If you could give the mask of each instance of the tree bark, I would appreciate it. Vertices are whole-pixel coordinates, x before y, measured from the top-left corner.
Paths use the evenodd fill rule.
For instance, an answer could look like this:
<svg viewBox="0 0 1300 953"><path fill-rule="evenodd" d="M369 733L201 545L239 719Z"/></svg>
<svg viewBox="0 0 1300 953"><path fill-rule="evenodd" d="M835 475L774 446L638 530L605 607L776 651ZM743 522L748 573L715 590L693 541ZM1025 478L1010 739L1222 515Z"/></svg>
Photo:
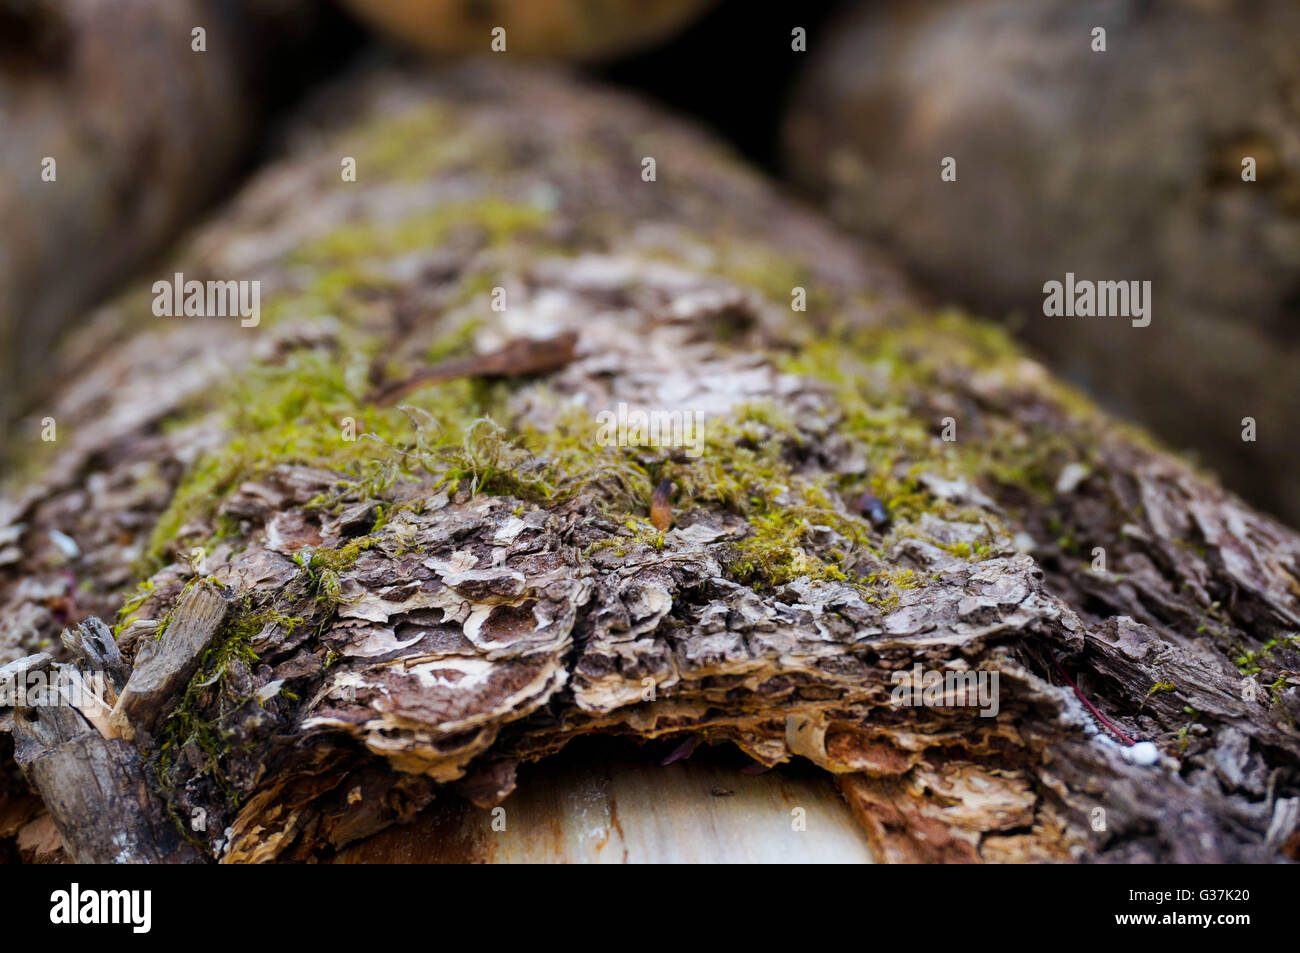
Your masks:
<svg viewBox="0 0 1300 953"><path fill-rule="evenodd" d="M702 134L626 98L547 72L493 67L357 76L309 109L288 153L262 172L156 276L261 281L261 320L243 328L239 317L154 317L149 283L117 300L56 355L61 392L23 431L33 462L0 518L0 662L42 650L94 674L93 638L55 645L60 628L90 613L111 620L132 681L163 654L187 678L133 748L152 783L151 809L169 812L201 855L226 862L320 859L458 793L479 806L509 805L518 766L548 758L582 735L735 745L762 767L806 760L833 776L880 860L1260 861L1296 855L1300 539L1061 385L996 332L959 315L926 312L882 259L782 197ZM195 637L194 593L211 590L227 604L215 637ZM981 701L922 687L963 672L993 691ZM655 411L676 429L636 433L635 410ZM73 799L29 769L27 777L45 801ZM41 442L41 418L57 422L57 441ZM68 842L72 821L50 808Z"/></svg>

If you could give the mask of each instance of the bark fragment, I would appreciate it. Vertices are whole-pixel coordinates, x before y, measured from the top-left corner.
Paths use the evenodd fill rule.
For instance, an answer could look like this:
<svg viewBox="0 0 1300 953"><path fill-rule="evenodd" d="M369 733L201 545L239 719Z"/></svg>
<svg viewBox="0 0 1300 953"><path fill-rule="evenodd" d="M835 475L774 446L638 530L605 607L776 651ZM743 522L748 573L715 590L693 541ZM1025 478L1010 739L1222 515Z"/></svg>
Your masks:
<svg viewBox="0 0 1300 953"><path fill-rule="evenodd" d="M373 401L380 404L390 404L412 391L432 383L464 377L503 378L524 377L548 373L560 369L574 359L577 334L570 332L550 339L528 339L512 342L492 353L465 359L450 361L418 371L406 379L381 385L374 394Z"/></svg>

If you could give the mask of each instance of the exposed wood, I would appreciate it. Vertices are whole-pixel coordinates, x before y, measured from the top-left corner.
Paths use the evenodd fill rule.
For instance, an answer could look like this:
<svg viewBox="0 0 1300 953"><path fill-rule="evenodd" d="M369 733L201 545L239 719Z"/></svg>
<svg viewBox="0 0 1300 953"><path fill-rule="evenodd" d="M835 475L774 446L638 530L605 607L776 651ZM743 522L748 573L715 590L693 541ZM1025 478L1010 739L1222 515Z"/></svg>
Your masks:
<svg viewBox="0 0 1300 953"><path fill-rule="evenodd" d="M123 660L113 634L102 621L92 616L81 622L74 628L65 629L61 637L62 644L75 657L81 660L90 670L105 673L113 690L119 693L130 677L130 670Z"/></svg>
<svg viewBox="0 0 1300 953"><path fill-rule="evenodd" d="M175 609L174 616L159 640L143 639L136 649L133 669L111 715L111 725L127 740L145 740L179 697L181 689L195 673L202 655L211 645L226 615L229 605L221 593L204 581L194 585Z"/></svg>
<svg viewBox="0 0 1300 953"><path fill-rule="evenodd" d="M50 815L45 811L17 831L15 846L19 857L23 863L36 864L52 864L69 862L68 855L58 831Z"/></svg>
<svg viewBox="0 0 1300 953"><path fill-rule="evenodd" d="M662 767L622 757L593 756L580 760L571 756L537 766L496 813L455 799L441 799L409 825L393 828L338 853L335 863L872 863L874 856L830 780L803 773L788 776L779 771L756 775L741 774L732 766L695 758Z"/></svg>
<svg viewBox="0 0 1300 953"><path fill-rule="evenodd" d="M146 773L139 749L124 740L103 738L69 705L50 705L38 707L17 707L14 718L15 758L41 797L69 855L77 863L135 863L190 862L200 859L194 848L182 839Z"/></svg>

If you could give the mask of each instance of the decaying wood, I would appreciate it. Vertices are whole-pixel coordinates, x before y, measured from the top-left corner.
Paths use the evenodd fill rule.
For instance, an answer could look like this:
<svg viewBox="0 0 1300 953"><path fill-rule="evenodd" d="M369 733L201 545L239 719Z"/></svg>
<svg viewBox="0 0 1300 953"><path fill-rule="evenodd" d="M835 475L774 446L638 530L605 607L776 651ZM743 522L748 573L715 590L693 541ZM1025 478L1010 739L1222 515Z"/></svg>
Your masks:
<svg viewBox="0 0 1300 953"><path fill-rule="evenodd" d="M130 671L123 660L115 638L109 628L98 618L91 616L73 628L65 629L60 641L71 655L83 661L91 671L103 673L114 692L120 692L130 677Z"/></svg>
<svg viewBox="0 0 1300 953"><path fill-rule="evenodd" d="M550 74L472 66L448 72L365 76L326 99L340 126L308 126L294 151L259 174L168 269L260 280L280 315L254 331L222 319L150 320L142 294L126 295L51 364L78 368L50 408L66 435L3 512L13 549L0 574L0 661L37 652L75 615L115 616L142 565L149 579L120 621L122 656L142 671L140 626L166 618L196 578L212 578L236 605L143 755L175 817L207 819L188 835L221 862L321 859L460 790L478 805L509 804L520 766L548 758L582 735L735 745L762 767L804 759L832 774L881 860L1270 860L1297 855L1300 538L1053 382L1043 369L967 322L912 309L904 284L872 254L785 200L702 136L628 100ZM407 417L371 406L367 370L382 353L392 380L418 373L452 336L477 355L574 334L574 358L476 393L454 379L407 393ZM698 456L688 447L595 447L595 413L622 405L697 413L721 428ZM958 704L900 705L893 690L919 669L997 675L997 716ZM253 420L273 402L325 444L284 439L258 454ZM223 387L295 374L342 383L277 398ZM1156 746L1152 759L1114 739L1059 672L1123 735ZM359 182L339 182L338 156L358 156ZM510 308L492 312L482 289L508 287ZM323 299L346 251L345 294ZM403 223L428 242L402 246L388 229ZM643 156L657 158L658 182L639 179ZM76 540L76 557L50 542L53 529ZM370 439L335 438L347 417ZM808 313L790 310L794 285L807 291ZM193 487L213 465L233 475Z"/></svg>
<svg viewBox="0 0 1300 953"><path fill-rule="evenodd" d="M183 840L146 773L139 748L119 739L105 739L70 705L17 707L13 720L15 758L42 799L70 857L78 863L134 863L191 862L200 859L194 848Z"/></svg>

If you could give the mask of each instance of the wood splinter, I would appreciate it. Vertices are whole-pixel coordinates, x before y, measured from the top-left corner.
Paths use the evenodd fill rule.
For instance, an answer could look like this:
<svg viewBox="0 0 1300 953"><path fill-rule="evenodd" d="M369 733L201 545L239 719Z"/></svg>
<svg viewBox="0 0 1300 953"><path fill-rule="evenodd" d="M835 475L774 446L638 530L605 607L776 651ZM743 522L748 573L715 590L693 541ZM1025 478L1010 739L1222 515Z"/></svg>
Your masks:
<svg viewBox="0 0 1300 953"><path fill-rule="evenodd" d="M204 582L198 582L188 593L178 607L161 640L145 639L141 641L130 677L122 691L110 717L110 726L120 737L131 740L151 733L195 671L203 654L212 643L226 615L228 602L215 588Z"/></svg>
<svg viewBox="0 0 1300 953"><path fill-rule="evenodd" d="M15 760L43 801L68 853L77 863L130 863L199 862L198 852L181 837L150 784L138 748L119 738L103 738L72 705L17 706L14 713ZM48 655L42 664L50 665Z"/></svg>

